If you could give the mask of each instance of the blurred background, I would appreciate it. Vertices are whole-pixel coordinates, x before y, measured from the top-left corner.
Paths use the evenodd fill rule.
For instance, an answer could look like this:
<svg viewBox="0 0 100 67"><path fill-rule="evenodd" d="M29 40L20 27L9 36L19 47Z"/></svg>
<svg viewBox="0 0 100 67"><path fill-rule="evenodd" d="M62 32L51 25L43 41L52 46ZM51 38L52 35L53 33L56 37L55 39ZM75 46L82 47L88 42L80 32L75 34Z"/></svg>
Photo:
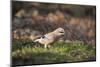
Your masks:
<svg viewBox="0 0 100 67"><path fill-rule="evenodd" d="M58 4L42 3L25 2L21 2L13 1L12 4L12 35L14 39L27 39L34 40L44 34L52 31L59 27L61 27L65 29L66 33L65 38L64 36L64 40L72 40L70 41L77 40L84 41L86 43L95 44L95 37L96 29L95 31L96 25L96 8L95 6L83 5L85 6L81 5L63 4Z"/></svg>

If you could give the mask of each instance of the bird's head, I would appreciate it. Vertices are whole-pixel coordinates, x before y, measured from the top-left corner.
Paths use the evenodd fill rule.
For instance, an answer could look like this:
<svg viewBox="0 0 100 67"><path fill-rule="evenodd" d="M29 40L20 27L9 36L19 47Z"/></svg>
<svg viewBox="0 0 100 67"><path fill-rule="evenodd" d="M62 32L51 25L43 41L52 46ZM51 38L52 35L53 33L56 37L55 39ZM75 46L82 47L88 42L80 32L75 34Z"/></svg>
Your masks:
<svg viewBox="0 0 100 67"><path fill-rule="evenodd" d="M65 34L65 32L63 28L57 28L55 31L56 34L60 36L64 36Z"/></svg>

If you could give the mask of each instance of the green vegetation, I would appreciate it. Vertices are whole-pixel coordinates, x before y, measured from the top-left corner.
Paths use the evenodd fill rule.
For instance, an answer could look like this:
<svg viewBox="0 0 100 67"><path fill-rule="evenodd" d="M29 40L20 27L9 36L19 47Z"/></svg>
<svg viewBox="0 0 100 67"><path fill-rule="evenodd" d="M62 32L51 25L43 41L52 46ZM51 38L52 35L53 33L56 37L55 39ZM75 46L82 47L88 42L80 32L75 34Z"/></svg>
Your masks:
<svg viewBox="0 0 100 67"><path fill-rule="evenodd" d="M59 41L52 44L51 48L45 49L44 50L43 45L41 45L34 43L29 43L25 45L21 44L23 41L13 41L12 46L12 61L13 65L22 65L37 64L41 64L56 63L70 62L74 62L87 61L95 61L96 59L96 52L95 54L96 50L95 52L96 48L95 45L89 45L76 42L78 43L69 43L61 42Z"/></svg>

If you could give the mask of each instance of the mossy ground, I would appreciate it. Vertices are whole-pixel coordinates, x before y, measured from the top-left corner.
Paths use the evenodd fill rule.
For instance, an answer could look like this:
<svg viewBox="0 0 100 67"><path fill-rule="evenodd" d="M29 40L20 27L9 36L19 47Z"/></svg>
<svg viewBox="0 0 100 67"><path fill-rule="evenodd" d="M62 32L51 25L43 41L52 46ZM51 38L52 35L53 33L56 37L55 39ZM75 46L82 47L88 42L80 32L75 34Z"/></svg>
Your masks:
<svg viewBox="0 0 100 67"><path fill-rule="evenodd" d="M76 43L71 43L59 42L61 41L56 42L51 45L51 48L44 49L43 45L39 46L41 45L34 43L29 43L25 45L21 44L23 41L13 41L12 44L12 54L11 52L12 60L12 65L29 65L33 64L32 65L38 64L42 64L57 63L61 63L66 62L66 63L70 62L74 62L89 61L95 61L96 59L96 49L95 45L91 45L79 43L78 42Z"/></svg>

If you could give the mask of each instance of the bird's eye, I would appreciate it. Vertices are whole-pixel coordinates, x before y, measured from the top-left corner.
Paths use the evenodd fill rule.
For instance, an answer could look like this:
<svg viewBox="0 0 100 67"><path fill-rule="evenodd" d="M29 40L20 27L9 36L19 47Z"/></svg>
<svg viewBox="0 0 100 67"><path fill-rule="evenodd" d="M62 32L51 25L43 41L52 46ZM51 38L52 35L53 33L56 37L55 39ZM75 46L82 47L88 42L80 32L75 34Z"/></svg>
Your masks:
<svg viewBox="0 0 100 67"><path fill-rule="evenodd" d="M63 33L65 32L61 32L59 33Z"/></svg>
<svg viewBox="0 0 100 67"><path fill-rule="evenodd" d="M40 37L43 38L45 38L45 36Z"/></svg>

